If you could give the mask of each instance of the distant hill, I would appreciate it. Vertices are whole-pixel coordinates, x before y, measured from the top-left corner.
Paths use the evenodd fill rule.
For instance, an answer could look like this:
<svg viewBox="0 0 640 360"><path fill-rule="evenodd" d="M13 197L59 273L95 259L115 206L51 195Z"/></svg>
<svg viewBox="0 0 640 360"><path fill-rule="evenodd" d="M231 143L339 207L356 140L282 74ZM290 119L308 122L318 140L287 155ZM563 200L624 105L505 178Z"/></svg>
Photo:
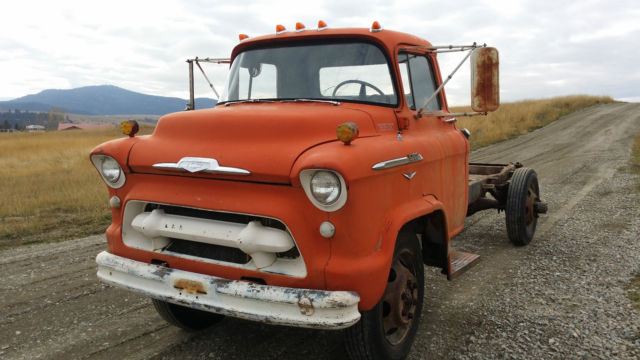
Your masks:
<svg viewBox="0 0 640 360"><path fill-rule="evenodd" d="M172 97L153 96L135 92L109 85L101 86L90 86L66 90L45 90L37 94L29 95L9 101L0 101L0 110L18 109L24 111L36 111L45 112L55 107L64 109L68 113L91 115L130 115L137 114L160 115L184 110L188 100ZM216 100L199 97L196 101L196 108L214 107Z"/></svg>

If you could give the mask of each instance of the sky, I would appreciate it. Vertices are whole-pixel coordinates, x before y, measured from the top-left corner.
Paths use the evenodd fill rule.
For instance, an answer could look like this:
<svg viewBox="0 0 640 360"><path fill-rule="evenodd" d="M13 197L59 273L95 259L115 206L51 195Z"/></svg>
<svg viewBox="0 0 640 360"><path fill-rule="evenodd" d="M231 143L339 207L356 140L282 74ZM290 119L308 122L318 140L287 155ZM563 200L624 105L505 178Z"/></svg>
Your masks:
<svg viewBox="0 0 640 360"><path fill-rule="evenodd" d="M292 30L298 21L310 28L316 28L318 20L323 20L331 27L369 27L375 19L386 29L410 33L428 40L435 45L486 43L499 49L501 101L506 102L575 94L608 95L620 100L640 102L640 1L547 0L419 1L347 1L343 0L285 1L128 0L122 1L21 0L3 3L0 24L0 101L15 98L49 89L68 89L85 86L108 84L147 94L188 98L188 76L186 59L196 57L229 57L240 33L256 36L273 33L278 23ZM469 104L469 72L467 63L445 87L451 105ZM208 64L205 69L219 92L223 89L228 69L225 65ZM443 76L448 75L463 57L461 53L438 55ZM202 76L196 73L196 96L214 96Z"/></svg>

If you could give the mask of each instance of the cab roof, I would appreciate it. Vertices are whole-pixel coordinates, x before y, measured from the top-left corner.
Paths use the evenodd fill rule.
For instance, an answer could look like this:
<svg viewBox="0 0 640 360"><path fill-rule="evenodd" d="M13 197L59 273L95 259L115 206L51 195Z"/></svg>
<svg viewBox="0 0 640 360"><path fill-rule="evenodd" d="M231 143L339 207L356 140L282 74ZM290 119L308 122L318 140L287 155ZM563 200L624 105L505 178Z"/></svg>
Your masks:
<svg viewBox="0 0 640 360"><path fill-rule="evenodd" d="M291 30L278 34L264 35L243 40L233 49L231 56L231 62L238 53L248 48L287 42L323 40L328 39L360 39L377 43L383 47L388 53L392 53L396 47L400 45L415 46L431 46L431 43L419 37L409 34L385 29L374 32L367 28L326 28L322 30L314 29L306 29L301 31Z"/></svg>

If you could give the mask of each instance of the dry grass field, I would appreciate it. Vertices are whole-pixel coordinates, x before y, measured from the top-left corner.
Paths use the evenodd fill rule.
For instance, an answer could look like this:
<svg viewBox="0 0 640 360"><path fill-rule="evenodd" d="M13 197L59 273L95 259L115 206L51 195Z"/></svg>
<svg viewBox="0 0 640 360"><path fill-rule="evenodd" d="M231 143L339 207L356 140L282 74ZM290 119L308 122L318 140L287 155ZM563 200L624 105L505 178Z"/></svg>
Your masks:
<svg viewBox="0 0 640 360"><path fill-rule="evenodd" d="M0 133L0 249L12 246L38 242L63 240L103 232L110 221L110 213L107 203L108 194L104 184L89 160L89 153L92 148L105 141L123 136L115 126L111 129L79 130L39 133ZM150 133L153 127L144 125L141 133Z"/></svg>
<svg viewBox="0 0 640 360"><path fill-rule="evenodd" d="M598 97L582 95L577 95L538 100L531 100L501 104L498 110L485 116L463 117L458 117L458 127L468 129L471 133L471 150L521 135L546 125L562 116L593 105L614 102L611 97ZM453 112L472 111L467 107L457 107L450 110Z"/></svg>
<svg viewBox="0 0 640 360"><path fill-rule="evenodd" d="M39 133L0 133L0 249L31 243L65 240L104 232L110 221L110 212L107 205L108 195L106 187L88 159L89 151L99 143L123 136L116 127L112 129L105 129ZM614 101L607 97L572 96L551 99L502 104L498 111L489 115L469 118L459 117L459 126L468 128L472 134L472 149L507 139L543 126L567 114L591 105ZM142 127L141 134L150 133L153 128L149 125Z"/></svg>

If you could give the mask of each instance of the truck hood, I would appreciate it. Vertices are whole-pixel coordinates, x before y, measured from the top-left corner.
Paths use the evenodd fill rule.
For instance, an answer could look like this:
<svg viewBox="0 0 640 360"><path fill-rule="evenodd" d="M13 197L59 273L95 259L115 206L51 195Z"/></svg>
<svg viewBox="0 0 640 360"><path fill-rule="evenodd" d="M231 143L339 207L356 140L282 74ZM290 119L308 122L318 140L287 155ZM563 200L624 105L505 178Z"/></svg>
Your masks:
<svg viewBox="0 0 640 360"><path fill-rule="evenodd" d="M161 118L153 134L138 141L131 150L128 162L131 171L141 173L171 174L196 177L229 179L270 183L290 183L290 172L294 162L302 152L317 144L337 140L336 129L339 124L346 122L355 122L359 128L361 137L377 135L371 116L365 111L348 107L344 103L338 106L324 103L276 103L254 103L223 105L210 109L170 114ZM178 162L187 157L215 159L221 167L247 170L249 174L197 171L198 163L188 171L177 166ZM187 162L183 162L181 167L189 167Z"/></svg>

